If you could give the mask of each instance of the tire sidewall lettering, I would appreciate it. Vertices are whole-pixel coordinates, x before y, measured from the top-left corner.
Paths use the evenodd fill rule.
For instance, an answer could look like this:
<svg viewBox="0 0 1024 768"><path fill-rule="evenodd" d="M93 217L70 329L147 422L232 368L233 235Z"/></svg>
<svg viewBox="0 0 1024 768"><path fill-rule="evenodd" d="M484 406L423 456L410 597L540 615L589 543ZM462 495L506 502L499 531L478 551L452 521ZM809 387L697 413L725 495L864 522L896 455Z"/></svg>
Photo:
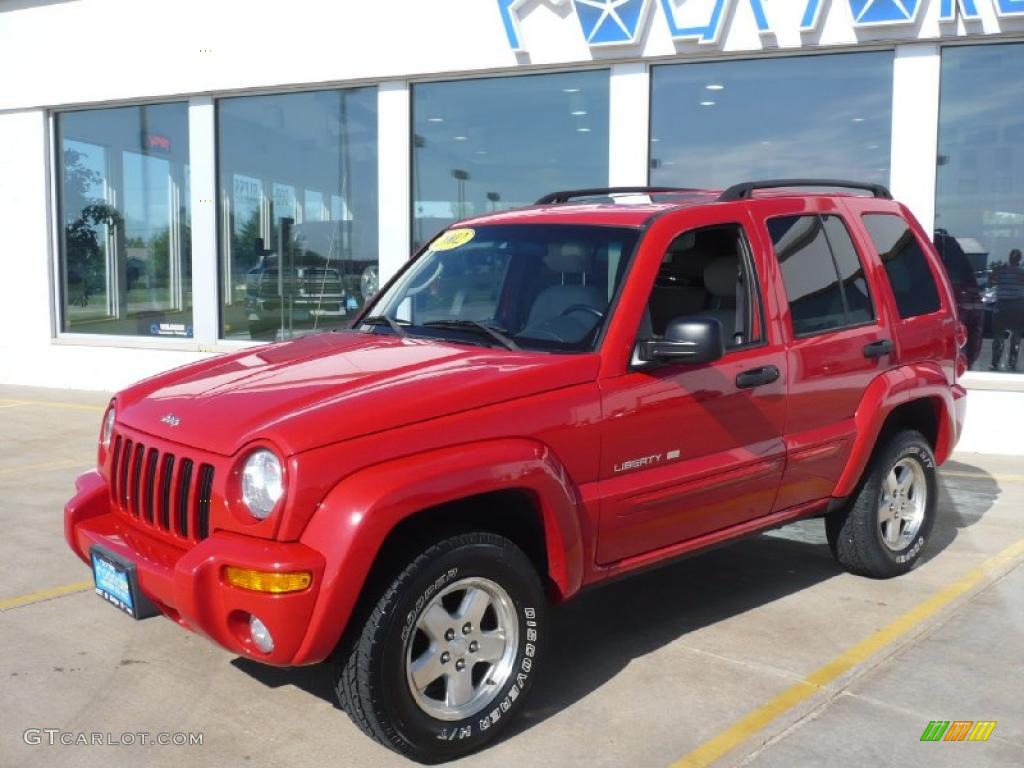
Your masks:
<svg viewBox="0 0 1024 768"><path fill-rule="evenodd" d="M935 491L933 479L936 466L934 458L929 450L919 445L911 444L904 447L896 453L891 463L893 465L905 458L910 458L921 464L925 471L927 491L929 495L928 502L928 507L933 508L934 502L933 495ZM926 520L921 526L915 539L903 550L897 553L886 551L893 561L901 565L914 561L925 545L930 526ZM930 515L927 508L926 515Z"/></svg>
<svg viewBox="0 0 1024 768"><path fill-rule="evenodd" d="M417 599L412 609L407 612L406 619L401 632L401 637L403 645L407 642L410 634L420 613L431 597L449 583L455 580L460 570L456 567L452 567L432 582Z"/></svg>

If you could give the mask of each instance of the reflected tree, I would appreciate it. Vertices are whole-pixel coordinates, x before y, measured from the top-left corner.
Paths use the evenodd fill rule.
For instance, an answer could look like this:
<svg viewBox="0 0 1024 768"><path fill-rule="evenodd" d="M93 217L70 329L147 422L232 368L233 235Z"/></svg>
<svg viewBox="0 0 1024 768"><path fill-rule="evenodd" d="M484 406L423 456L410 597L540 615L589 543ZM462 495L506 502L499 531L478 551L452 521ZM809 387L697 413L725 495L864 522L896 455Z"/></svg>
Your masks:
<svg viewBox="0 0 1024 768"><path fill-rule="evenodd" d="M64 210L70 214L77 212L75 218L66 220L64 226L64 236L69 304L85 307L89 302L90 296L101 289L104 283L106 250L101 235L103 228L120 226L123 220L117 209L102 200L89 195L90 189L103 181L99 173L84 166L82 162L83 154L72 149L65 149L64 154L64 171L63 184Z"/></svg>

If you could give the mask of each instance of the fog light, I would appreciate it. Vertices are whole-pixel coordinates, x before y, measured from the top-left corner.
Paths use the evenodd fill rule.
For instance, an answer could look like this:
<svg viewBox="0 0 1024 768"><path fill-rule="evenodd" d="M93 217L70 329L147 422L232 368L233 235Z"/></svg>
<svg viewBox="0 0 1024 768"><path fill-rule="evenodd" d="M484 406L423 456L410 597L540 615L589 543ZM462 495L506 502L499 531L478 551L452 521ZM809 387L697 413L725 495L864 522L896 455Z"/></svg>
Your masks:
<svg viewBox="0 0 1024 768"><path fill-rule="evenodd" d="M250 630L250 636L255 646L262 652L268 654L274 650L274 645L272 636L268 629L261 620L254 616L250 616L249 624Z"/></svg>

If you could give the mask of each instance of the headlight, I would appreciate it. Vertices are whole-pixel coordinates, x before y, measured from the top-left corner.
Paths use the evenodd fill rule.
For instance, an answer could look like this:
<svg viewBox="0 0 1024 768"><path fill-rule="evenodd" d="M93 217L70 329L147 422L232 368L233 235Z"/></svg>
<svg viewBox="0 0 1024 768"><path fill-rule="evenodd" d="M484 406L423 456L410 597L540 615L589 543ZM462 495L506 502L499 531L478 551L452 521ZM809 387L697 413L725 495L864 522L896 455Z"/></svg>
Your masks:
<svg viewBox="0 0 1024 768"><path fill-rule="evenodd" d="M104 450L110 449L109 448L113 432L116 412L115 407L112 403L108 408L104 417L101 430L100 443Z"/></svg>
<svg viewBox="0 0 1024 768"><path fill-rule="evenodd" d="M284 484L281 463L272 451L265 449L258 449L249 456L244 465L242 476L242 492L243 500L251 515L260 521L266 519L271 513L284 493Z"/></svg>

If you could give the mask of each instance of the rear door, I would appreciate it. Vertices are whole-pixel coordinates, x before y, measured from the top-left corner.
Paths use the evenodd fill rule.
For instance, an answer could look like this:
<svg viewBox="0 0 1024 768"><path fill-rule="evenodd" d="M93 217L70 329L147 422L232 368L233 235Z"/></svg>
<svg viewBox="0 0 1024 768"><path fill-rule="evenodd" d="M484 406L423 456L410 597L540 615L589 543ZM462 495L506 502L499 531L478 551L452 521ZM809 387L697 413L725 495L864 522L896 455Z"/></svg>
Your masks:
<svg viewBox="0 0 1024 768"><path fill-rule="evenodd" d="M953 370L958 350L956 341L957 321L952 289L941 264L923 232L910 222L898 204L851 198L846 204L851 213L859 218L866 236L865 246L881 264L883 277L877 284L884 287L886 303L894 320L895 344L894 361L904 365L927 361L937 362L945 367L948 380L953 382Z"/></svg>
<svg viewBox="0 0 1024 768"><path fill-rule="evenodd" d="M782 278L773 286L783 313L789 373L789 405L785 426L786 468L773 509L777 511L825 498L831 494L847 460L855 434L854 416L868 382L892 366L892 343L885 312L879 312L877 298L873 295L866 272L878 267L855 242L844 209L831 197L803 197L755 200L751 205L760 224L759 233L779 266Z"/></svg>

